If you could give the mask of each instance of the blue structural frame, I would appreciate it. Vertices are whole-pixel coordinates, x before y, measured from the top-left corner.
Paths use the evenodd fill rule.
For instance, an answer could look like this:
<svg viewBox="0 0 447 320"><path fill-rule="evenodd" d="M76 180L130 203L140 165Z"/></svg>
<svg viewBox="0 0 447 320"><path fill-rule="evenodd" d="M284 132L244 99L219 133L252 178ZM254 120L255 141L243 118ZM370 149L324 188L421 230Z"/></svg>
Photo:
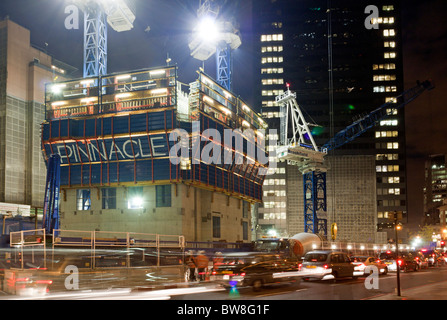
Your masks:
<svg viewBox="0 0 447 320"><path fill-rule="evenodd" d="M319 218L317 214L322 213L326 214L327 208L326 176L326 172L317 172L313 171L303 175L304 193L304 218L305 232L310 232L316 234L322 234L327 238L327 219Z"/></svg>
<svg viewBox="0 0 447 320"><path fill-rule="evenodd" d="M232 89L232 58L231 47L225 43L218 47L216 55L217 63L217 83L229 91L233 90Z"/></svg>
<svg viewBox="0 0 447 320"><path fill-rule="evenodd" d="M84 14L84 78L106 75L107 73L107 18L106 13L100 8L99 4L92 3L88 7Z"/></svg>
<svg viewBox="0 0 447 320"><path fill-rule="evenodd" d="M56 229L59 229L60 227L59 204L61 168L61 158L59 154L53 154L50 158L48 163L46 184L45 193L42 228L43 227L49 235Z"/></svg>

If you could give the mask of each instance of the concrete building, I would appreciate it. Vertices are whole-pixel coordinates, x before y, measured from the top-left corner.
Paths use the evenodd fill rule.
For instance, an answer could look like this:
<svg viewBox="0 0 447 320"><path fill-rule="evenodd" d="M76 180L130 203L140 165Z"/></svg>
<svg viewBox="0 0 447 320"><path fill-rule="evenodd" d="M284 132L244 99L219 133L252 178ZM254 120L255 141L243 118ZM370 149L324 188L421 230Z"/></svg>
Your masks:
<svg viewBox="0 0 447 320"><path fill-rule="evenodd" d="M262 118L239 98L219 85L204 73L199 72L198 80L190 84L190 92L185 94L177 78L177 67L156 68L49 84L46 89L46 104L47 120L42 125L42 146L45 159L56 153L61 156L61 230L128 232L184 236L186 241L251 242L251 218L255 204L262 201L263 170L267 165L257 157L266 151L260 143L260 129L268 129ZM248 161L251 146L256 144L258 153ZM256 134L256 142L247 135L249 131ZM225 137L229 130L233 135L229 141Z"/></svg>
<svg viewBox="0 0 447 320"><path fill-rule="evenodd" d="M54 59L42 50L33 47L30 42L30 31L8 19L0 21L0 202L16 204L24 204L39 208L43 207L45 181L46 177L46 167L41 155L40 125L45 119L45 83L50 82L56 77L63 79L69 75L74 69Z"/></svg>
<svg viewBox="0 0 447 320"><path fill-rule="evenodd" d="M377 231L376 227L377 223L376 189L374 156L354 156L331 156L326 158L330 169L327 174L327 218L329 228L333 222L337 224L338 231L336 240L343 241L377 243L386 243L387 239L386 233ZM303 200L303 191L302 176L296 167L288 166L287 184L288 202L287 213L289 220L289 231L292 235L304 231Z"/></svg>
<svg viewBox="0 0 447 320"><path fill-rule="evenodd" d="M327 0L280 0L276 1L258 0L253 7L253 15L257 55L255 63L258 104L262 106L262 113L270 128L279 130L279 108L274 98L283 93L288 82L292 91L297 92L297 100L309 122L314 123L313 134L318 146L322 146L338 132L352 123L356 117L367 114L387 102L395 102L395 97L404 91L403 79L401 31L399 1L379 1L374 4L379 11L379 17L373 20L365 12L365 8L372 3L367 1ZM397 111L390 106L390 117L352 142L330 153L330 155L369 155L375 157L376 185L377 229L388 230L387 213L393 211L406 211L405 117L403 110ZM260 209L260 229L264 231L275 227L281 235L290 233L287 227L289 217L281 211L279 216L270 209L285 206L296 200L284 191L284 186L265 185L264 192L268 194L280 193L282 197L271 200L279 202ZM286 164L279 164L280 168L272 178L281 182L287 179L290 169ZM365 22L377 22L379 29L365 27ZM297 183L302 184L301 177Z"/></svg>

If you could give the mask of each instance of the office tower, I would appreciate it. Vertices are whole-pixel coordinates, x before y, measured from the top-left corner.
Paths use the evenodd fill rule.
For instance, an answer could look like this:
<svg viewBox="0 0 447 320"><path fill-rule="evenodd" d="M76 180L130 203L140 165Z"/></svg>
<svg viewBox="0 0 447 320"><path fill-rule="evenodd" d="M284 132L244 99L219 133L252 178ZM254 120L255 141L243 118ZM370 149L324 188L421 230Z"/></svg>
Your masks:
<svg viewBox="0 0 447 320"><path fill-rule="evenodd" d="M399 1L377 1L378 16L365 9L371 4L367 1L326 0L298 1L282 0L259 0L253 7L253 22L258 55L255 62L257 73L257 105L262 105L262 113L271 128L279 129L279 109L274 98L285 91L287 82L297 94L297 100L304 112L305 116L312 125L312 131L318 145L321 146L337 133L353 122L357 117L367 114L387 102L395 102L395 97L403 92L402 55ZM327 156L369 155L375 157L377 216L377 229L385 231L391 226L387 220L387 212L398 211L406 212L405 141L404 111L389 107L389 117L354 141L330 152ZM280 229L285 233L289 213L282 215L284 205L290 210L290 201L296 201L283 192L286 188L281 185L290 170L284 162L276 175L267 178L264 190L264 205L259 212L261 230ZM337 188L332 188L332 198L337 198ZM300 215L304 209L298 207Z"/></svg>
<svg viewBox="0 0 447 320"><path fill-rule="evenodd" d="M0 202L5 202L11 204L24 204L39 208L43 207L46 169L41 153L40 132L40 124L45 120L45 83L50 82L56 77L63 79L71 74L75 69L61 62L54 59L42 49L37 48L30 43L30 31L13 22L8 19L0 21Z"/></svg>
<svg viewBox="0 0 447 320"><path fill-rule="evenodd" d="M445 155L439 155L432 155L425 161L425 177L424 200L424 223L429 224L439 224L440 220L440 217L438 208L443 205L447 197L447 181L446 160Z"/></svg>

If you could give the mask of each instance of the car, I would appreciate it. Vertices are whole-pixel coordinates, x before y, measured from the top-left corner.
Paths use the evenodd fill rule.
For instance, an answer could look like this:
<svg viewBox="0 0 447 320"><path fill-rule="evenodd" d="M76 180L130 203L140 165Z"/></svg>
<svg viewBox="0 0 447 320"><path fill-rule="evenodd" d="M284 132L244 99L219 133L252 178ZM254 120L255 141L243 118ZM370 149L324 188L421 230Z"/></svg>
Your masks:
<svg viewBox="0 0 447 320"><path fill-rule="evenodd" d="M428 262L428 266L430 267L434 267L438 266L438 263L437 252L433 250L422 249L421 251L425 258Z"/></svg>
<svg viewBox="0 0 447 320"><path fill-rule="evenodd" d="M416 262L418 265L418 269L428 269L429 265L428 259L423 255L421 251L416 251L412 253Z"/></svg>
<svg viewBox="0 0 447 320"><path fill-rule="evenodd" d="M408 253L398 257L396 257L396 253L388 250L379 254L379 259L385 261L383 262L387 265L388 271L397 272L397 266L399 266L399 270L404 272L412 270L413 271L419 271L419 265L412 254Z"/></svg>
<svg viewBox="0 0 447 320"><path fill-rule="evenodd" d="M320 250L322 251L312 251L307 253L304 257L301 269L305 275L305 279L317 279L321 280L336 279L346 277L351 277L355 278L361 274L355 274L354 266L346 253L342 252Z"/></svg>
<svg viewBox="0 0 447 320"><path fill-rule="evenodd" d="M282 282L287 282L295 285L299 285L301 278L298 261L294 261L289 259L284 258L277 254L253 253L228 253L223 255L222 262L216 266L212 273L212 277L214 281L220 284L226 289L251 287L255 291L259 291L264 286Z"/></svg>
<svg viewBox="0 0 447 320"><path fill-rule="evenodd" d="M376 267L380 275L381 274L386 275L388 272L388 268L386 264L384 262L377 258L369 256L351 256L350 258L352 263L355 266L354 269L359 272L363 272L363 274L367 275L371 273L367 268L368 266L372 266Z"/></svg>
<svg viewBox="0 0 447 320"><path fill-rule="evenodd" d="M419 266L413 255L409 254L404 254L403 256L398 258L397 260L397 264L399 265L401 271L407 272L411 270L413 271L417 271L419 270Z"/></svg>

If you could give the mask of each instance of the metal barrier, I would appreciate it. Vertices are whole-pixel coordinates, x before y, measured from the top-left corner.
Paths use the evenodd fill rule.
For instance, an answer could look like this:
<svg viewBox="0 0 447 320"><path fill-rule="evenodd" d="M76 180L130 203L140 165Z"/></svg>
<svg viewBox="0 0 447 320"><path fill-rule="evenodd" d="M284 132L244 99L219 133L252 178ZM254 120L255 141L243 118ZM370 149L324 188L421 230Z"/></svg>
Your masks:
<svg viewBox="0 0 447 320"><path fill-rule="evenodd" d="M133 248L141 250L142 262L145 258L145 249L150 248L154 249L156 254L156 266L161 266L161 249L166 248L179 249L183 259L183 253L185 246L185 239L183 236L171 235L148 234L142 233L122 232L100 231L92 231L62 230L58 229L53 231L53 252L56 247L87 247L91 249L91 268L95 268L99 267L97 261L99 249L103 253L105 248L106 250L123 248L127 250L125 254L125 264L119 267L131 267L131 257L129 250ZM113 254L113 250L106 253Z"/></svg>
<svg viewBox="0 0 447 320"><path fill-rule="evenodd" d="M39 229L35 230L30 230L14 232L10 233L10 247L18 250L14 252L14 259L19 261L20 269L24 269L25 265L25 254L30 254L31 263L34 263L36 258L36 251L43 254L43 267L46 268L46 236L45 229ZM35 246L36 247L41 250L35 250ZM23 250L29 248L32 250Z"/></svg>

